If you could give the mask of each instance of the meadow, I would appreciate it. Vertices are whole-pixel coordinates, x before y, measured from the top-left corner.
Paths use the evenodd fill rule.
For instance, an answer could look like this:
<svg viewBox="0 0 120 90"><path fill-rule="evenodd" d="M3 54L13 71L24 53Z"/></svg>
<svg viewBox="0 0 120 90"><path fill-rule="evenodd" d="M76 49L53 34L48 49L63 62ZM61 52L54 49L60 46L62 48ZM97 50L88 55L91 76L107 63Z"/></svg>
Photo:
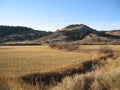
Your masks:
<svg viewBox="0 0 120 90"><path fill-rule="evenodd" d="M44 90L43 88L37 87L37 88L32 85L26 84L25 82L17 80L17 78L28 75L36 73L45 74L43 73L58 72L56 73L63 72L67 72L64 70L71 68L76 68L77 65L81 65L82 68L82 66L81 64L90 60L94 60L102 59L104 58L100 58L106 55L99 54L99 49L104 46L100 45L81 45L79 48L79 50L71 51L62 50L50 48L49 46L0 46L0 90L27 90L29 86L30 89L28 90ZM120 65L119 66L120 61L120 57L119 59L120 53L120 45L107 45L107 47L109 46L113 51L115 54L115 56L111 58L110 57L105 59L106 60L101 63L104 64L102 68L101 66L100 69L94 72L89 72L86 74L76 73L75 71L74 76L76 78L71 77L72 74L67 75L66 73L64 78L62 78L62 81L57 83L54 87L52 87L53 90L89 90L87 87L87 89L83 87L82 88L75 85L82 85L77 82L80 81L81 83L81 80L84 81L85 76L91 76L95 75L95 73L99 72L107 74L106 76L107 76L111 75L112 77L111 73L107 71L115 72L114 69L119 69ZM101 90L97 88L94 88L97 90ZM65 84L69 82L71 83L69 84ZM76 89L72 88L76 86ZM92 85L92 89L94 86L95 85ZM81 77L84 77L82 80ZM99 87L99 83L95 82L98 84ZM14 82L14 85L11 83ZM67 79L65 78L66 76L67 78ZM117 84L119 84L118 81ZM107 90L109 89L104 89ZM119 89L114 89L117 90Z"/></svg>

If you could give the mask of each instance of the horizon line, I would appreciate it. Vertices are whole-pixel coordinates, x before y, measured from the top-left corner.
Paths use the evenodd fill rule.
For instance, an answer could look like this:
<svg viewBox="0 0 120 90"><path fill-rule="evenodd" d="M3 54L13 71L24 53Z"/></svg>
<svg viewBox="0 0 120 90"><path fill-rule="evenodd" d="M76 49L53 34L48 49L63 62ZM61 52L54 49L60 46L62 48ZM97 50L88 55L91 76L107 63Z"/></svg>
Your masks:
<svg viewBox="0 0 120 90"><path fill-rule="evenodd" d="M7 26L20 27L25 27L30 28L34 30L45 31L57 31L57 29L59 29L63 28L70 25L76 25L78 23L74 24L76 23L72 24L65 24L60 26L62 27L58 26L58 28L56 26L56 29L52 29L50 30L49 26L47 30L46 28L44 29L45 28L40 28L36 27L33 25L34 26L26 25L15 25L11 24L13 25L8 24L10 25L6 24L0 24L0 26ZM109 29L108 28L101 26L104 28L105 28L107 29L101 29L93 27L92 28L92 24L91 26L86 24L83 25L85 25L96 30L101 31L109 31L116 30L120 30L120 26L119 28L115 28ZM52 23L52 25L53 25L53 24ZM79 25L80 25L80 24L79 23ZM47 26L47 25L46 24L46 26ZM43 27L44 27L44 26L43 25ZM97 27L97 26L96 25L96 27Z"/></svg>

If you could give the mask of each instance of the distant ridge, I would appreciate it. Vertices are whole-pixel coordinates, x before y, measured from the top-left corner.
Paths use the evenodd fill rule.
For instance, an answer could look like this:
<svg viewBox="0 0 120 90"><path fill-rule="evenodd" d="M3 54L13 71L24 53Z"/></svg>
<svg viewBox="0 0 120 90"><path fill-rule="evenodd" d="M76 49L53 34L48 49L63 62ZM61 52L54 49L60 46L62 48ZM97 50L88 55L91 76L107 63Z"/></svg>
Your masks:
<svg viewBox="0 0 120 90"><path fill-rule="evenodd" d="M19 26L2 26L1 24L0 29L0 42L3 43L11 41L12 42L16 42L28 40L32 40L37 39L44 36L51 34L53 32L49 32L43 31L35 30L31 28Z"/></svg>
<svg viewBox="0 0 120 90"><path fill-rule="evenodd" d="M82 24L73 24L65 27L57 30L58 31L52 32L40 31L25 27L16 27L4 26L0 26L0 43L8 44L10 42L22 44L26 44L26 40L27 40L27 44L42 44L59 43L64 42L69 43L67 42L71 43L88 44L101 44L99 45L104 44L119 44L120 46L120 30L106 31L97 31L97 30L90 27L86 25Z"/></svg>
<svg viewBox="0 0 120 90"><path fill-rule="evenodd" d="M120 44L120 30L106 31L97 31L97 30L90 27L86 25L82 24L71 24L73 25L69 25L63 28L57 30L57 31L50 35L43 37L39 39L35 40L36 42L47 43L51 43L66 42L72 43L76 42L82 44Z"/></svg>

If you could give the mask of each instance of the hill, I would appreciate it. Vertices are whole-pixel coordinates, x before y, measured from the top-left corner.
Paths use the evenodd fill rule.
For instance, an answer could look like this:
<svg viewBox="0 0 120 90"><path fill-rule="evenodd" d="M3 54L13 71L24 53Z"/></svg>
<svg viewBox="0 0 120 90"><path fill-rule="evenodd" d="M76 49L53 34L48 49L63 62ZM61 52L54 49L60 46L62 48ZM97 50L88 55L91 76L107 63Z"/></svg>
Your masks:
<svg viewBox="0 0 120 90"><path fill-rule="evenodd" d="M56 30L58 31L52 32L40 31L25 27L21 27L5 26L0 26L0 42L5 44L18 45L24 44L25 46L26 44L29 45L43 44L58 43L65 42L81 44L95 44L99 45L104 44L120 44L120 30L104 31L99 31L88 26L83 24L72 24L74 25L69 25L63 28Z"/></svg>
<svg viewBox="0 0 120 90"><path fill-rule="evenodd" d="M39 39L35 40L35 42L48 43L54 43L63 42L67 42L83 44L120 44L119 42L120 40L120 30L106 31L98 31L95 29L89 27L89 26L82 24L77 24L73 25L70 25L65 27L61 29L58 29L57 31L50 35L43 37Z"/></svg>
<svg viewBox="0 0 120 90"><path fill-rule="evenodd" d="M15 42L29 40L33 40L47 35L51 34L51 32L41 31L32 29L32 28L25 27L19 26L0 26L0 41L1 43L10 42Z"/></svg>

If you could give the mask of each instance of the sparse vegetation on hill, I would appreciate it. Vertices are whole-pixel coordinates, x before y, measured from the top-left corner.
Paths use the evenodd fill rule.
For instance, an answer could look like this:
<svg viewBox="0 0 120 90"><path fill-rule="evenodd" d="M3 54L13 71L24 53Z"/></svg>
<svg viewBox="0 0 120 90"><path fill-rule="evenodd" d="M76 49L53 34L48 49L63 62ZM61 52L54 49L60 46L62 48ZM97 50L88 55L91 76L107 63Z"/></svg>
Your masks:
<svg viewBox="0 0 120 90"><path fill-rule="evenodd" d="M80 40L84 38L86 36L91 33L96 33L97 35L97 31L85 25L81 24L80 25L78 24L74 25L70 25L62 29L61 31L63 31L65 36L69 36L66 38L69 40L75 41L73 40Z"/></svg>
<svg viewBox="0 0 120 90"><path fill-rule="evenodd" d="M115 36L120 37L120 30L114 30L110 31L106 31L105 33L110 35L114 35Z"/></svg>
<svg viewBox="0 0 120 90"><path fill-rule="evenodd" d="M33 44L31 45L36 45L36 43L46 44L61 42L69 42L73 43L77 41L80 43L78 44L87 44L87 45L91 44L95 44L99 45L104 44L113 44L118 45L120 44L119 39L120 41L120 30L108 31L98 31L87 26L88 25L80 24L73 24L61 29L56 30L58 31L52 32L40 31L34 30L30 28L24 27L5 26L0 26L0 44L6 43L4 44L7 45L10 41L10 43L13 42L18 43L20 41L25 41L24 42L25 45L26 40L31 41L29 42ZM88 39L88 36L92 36L90 37ZM22 42L19 43L20 46L20 43L23 44ZM14 46L14 43L10 44L12 45L13 44Z"/></svg>
<svg viewBox="0 0 120 90"><path fill-rule="evenodd" d="M78 27L82 27L83 25L84 24L79 25L81 24L71 24L73 25L69 25L64 28L65 29L72 29Z"/></svg>
<svg viewBox="0 0 120 90"><path fill-rule="evenodd" d="M68 43L68 42L70 43L79 42L79 44L83 44L87 45L85 44L89 45L92 44L92 45L96 44L94 45L98 44L96 45L109 44L114 44L119 45L120 43L119 44L120 36L119 38L120 33L119 33L120 31L119 30L112 32L114 31L98 31L87 26L88 25L80 24L76 24L74 25L70 25L64 28L60 29L57 30L57 31L50 35L46 37L43 37L35 41L38 42L42 42L46 43L47 42L48 44L52 42L55 43L65 42Z"/></svg>
<svg viewBox="0 0 120 90"><path fill-rule="evenodd" d="M74 41L75 40L79 40L83 39L86 35L90 34L90 31L85 31L87 32L83 31L85 32L79 30L79 29L72 31L67 31L63 32L66 34L64 35L69 37L66 39Z"/></svg>
<svg viewBox="0 0 120 90"><path fill-rule="evenodd" d="M10 41L14 42L17 41L32 40L45 36L51 34L52 32L41 31L35 30L31 28L18 26L0 26L0 42L6 42Z"/></svg>

